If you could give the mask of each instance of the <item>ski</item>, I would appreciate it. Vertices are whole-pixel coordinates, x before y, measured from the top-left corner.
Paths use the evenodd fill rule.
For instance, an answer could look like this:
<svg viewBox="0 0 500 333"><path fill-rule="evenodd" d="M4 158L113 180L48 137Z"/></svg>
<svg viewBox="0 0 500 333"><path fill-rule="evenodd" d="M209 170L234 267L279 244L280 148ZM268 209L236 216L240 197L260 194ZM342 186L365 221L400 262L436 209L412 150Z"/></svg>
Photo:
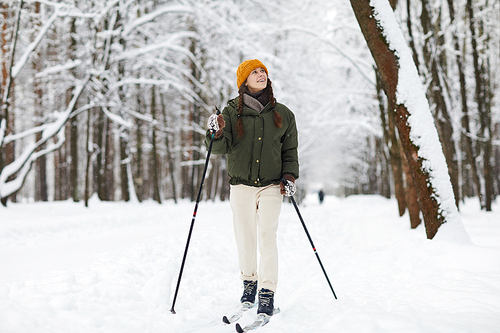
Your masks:
<svg viewBox="0 0 500 333"><path fill-rule="evenodd" d="M245 303L241 305L241 307L232 314L228 316L223 316L222 321L227 324L229 324L233 323L242 317L244 313L253 307L254 307L255 304Z"/></svg>
<svg viewBox="0 0 500 333"><path fill-rule="evenodd" d="M259 314L256 320L252 323L242 328L237 322L235 329L236 328L237 333L242 333L251 331L264 326L270 321L271 317L265 314ZM280 309L279 308L275 308L273 314L274 315L279 313Z"/></svg>

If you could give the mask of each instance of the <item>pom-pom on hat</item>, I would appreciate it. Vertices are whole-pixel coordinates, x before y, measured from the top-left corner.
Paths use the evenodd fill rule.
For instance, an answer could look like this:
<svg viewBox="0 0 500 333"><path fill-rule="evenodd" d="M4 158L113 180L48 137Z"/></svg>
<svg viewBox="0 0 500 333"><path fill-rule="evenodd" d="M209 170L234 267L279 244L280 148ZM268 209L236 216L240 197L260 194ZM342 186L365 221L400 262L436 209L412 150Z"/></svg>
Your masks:
<svg viewBox="0 0 500 333"><path fill-rule="evenodd" d="M240 87L245 81L253 70L257 68L261 67L265 70L267 75L269 75L267 69L261 61L257 59L253 59L251 60L247 60L241 63L238 68L236 72L237 78L237 84L238 90Z"/></svg>

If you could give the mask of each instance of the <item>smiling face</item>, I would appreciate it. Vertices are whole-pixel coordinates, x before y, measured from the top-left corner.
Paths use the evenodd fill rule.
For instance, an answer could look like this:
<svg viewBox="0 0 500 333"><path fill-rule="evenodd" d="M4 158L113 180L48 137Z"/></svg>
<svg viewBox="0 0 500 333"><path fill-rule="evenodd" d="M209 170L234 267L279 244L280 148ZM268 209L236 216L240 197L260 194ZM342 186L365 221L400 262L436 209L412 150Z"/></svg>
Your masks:
<svg viewBox="0 0 500 333"><path fill-rule="evenodd" d="M267 87L267 74L264 68L260 67L259 67L255 69L249 74L249 75L246 81L246 85L251 93L255 93L260 91Z"/></svg>

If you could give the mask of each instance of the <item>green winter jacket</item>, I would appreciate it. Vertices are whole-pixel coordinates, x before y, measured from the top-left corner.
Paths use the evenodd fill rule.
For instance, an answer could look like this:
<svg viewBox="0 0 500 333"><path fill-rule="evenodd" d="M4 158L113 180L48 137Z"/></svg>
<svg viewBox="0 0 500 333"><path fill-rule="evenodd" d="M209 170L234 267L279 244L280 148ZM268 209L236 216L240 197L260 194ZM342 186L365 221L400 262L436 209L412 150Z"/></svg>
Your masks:
<svg viewBox="0 0 500 333"><path fill-rule="evenodd" d="M245 132L241 138L237 139L237 132L235 128L238 118L237 106L239 97L229 101L227 105L222 112L225 123L223 134L218 138L214 139L212 154L227 154L227 166L230 179L229 183L233 185L241 184L260 187L272 184L279 184L283 175L290 175L297 179L299 175L298 152L298 136L294 114L284 104L276 103L275 108L282 118L282 128L277 128L274 123L274 116L272 107L269 102L261 113L254 110L245 105L241 115ZM205 144L209 146L212 134L207 130Z"/></svg>

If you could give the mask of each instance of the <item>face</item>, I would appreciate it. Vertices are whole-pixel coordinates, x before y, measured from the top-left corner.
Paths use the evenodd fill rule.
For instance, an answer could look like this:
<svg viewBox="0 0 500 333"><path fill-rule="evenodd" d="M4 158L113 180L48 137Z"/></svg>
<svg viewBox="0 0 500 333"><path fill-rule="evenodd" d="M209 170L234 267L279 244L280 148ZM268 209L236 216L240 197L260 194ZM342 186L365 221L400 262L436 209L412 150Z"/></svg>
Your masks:
<svg viewBox="0 0 500 333"><path fill-rule="evenodd" d="M246 85L251 93L255 93L260 91L267 87L267 76L266 72L263 67L258 67L251 72L246 81Z"/></svg>

